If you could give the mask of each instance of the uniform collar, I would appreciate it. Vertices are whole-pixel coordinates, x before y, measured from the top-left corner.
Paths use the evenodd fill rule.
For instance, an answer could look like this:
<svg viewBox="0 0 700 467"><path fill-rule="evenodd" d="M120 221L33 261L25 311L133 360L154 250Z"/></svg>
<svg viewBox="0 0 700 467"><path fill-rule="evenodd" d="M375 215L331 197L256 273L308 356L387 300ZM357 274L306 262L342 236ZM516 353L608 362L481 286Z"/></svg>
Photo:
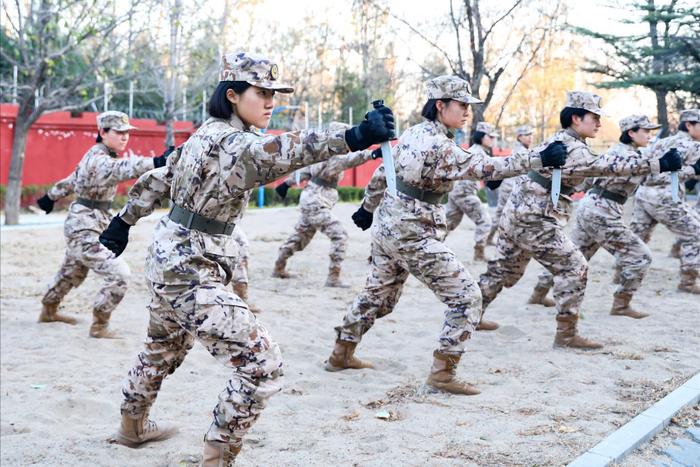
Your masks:
<svg viewBox="0 0 700 467"><path fill-rule="evenodd" d="M248 131L252 128L250 127L246 127L240 118L234 113L233 112L229 120L229 124L235 128L236 128L243 131Z"/></svg>
<svg viewBox="0 0 700 467"><path fill-rule="evenodd" d="M692 139L692 138L689 134L689 133L682 131L678 131L676 134L679 138L684 139L691 141L696 141Z"/></svg>
<svg viewBox="0 0 700 467"><path fill-rule="evenodd" d="M575 139L580 141L584 143L585 145L586 141L585 138L581 137L577 132L570 127L564 130L564 132Z"/></svg>
<svg viewBox="0 0 700 467"><path fill-rule="evenodd" d="M103 143L99 143L97 144L103 148L105 152L107 152L110 157L114 158L118 158L118 157L117 153L113 151L109 148Z"/></svg>
<svg viewBox="0 0 700 467"><path fill-rule="evenodd" d="M443 134L447 136L448 138L453 139L455 135L454 134L451 130L447 128L444 124L437 120L436 120L432 122L436 128L438 132Z"/></svg>

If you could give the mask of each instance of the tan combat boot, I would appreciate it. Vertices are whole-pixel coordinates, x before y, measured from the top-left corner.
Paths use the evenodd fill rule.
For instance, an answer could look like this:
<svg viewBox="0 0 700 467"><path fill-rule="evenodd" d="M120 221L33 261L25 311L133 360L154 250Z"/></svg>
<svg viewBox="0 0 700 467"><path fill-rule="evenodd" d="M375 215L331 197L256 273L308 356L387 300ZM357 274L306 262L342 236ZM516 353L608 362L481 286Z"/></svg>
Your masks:
<svg viewBox="0 0 700 467"><path fill-rule="evenodd" d="M328 275L327 280L325 284L326 287L345 288L349 288L350 285L341 281L340 277L341 267L338 265L330 266Z"/></svg>
<svg viewBox="0 0 700 467"><path fill-rule="evenodd" d="M244 282L233 282L233 290L236 295L243 300L247 304L250 311L255 314L262 312L259 308L249 302L248 295L248 283Z"/></svg>
<svg viewBox="0 0 700 467"><path fill-rule="evenodd" d="M464 395L476 395L481 392L473 386L455 377L456 369L461 357L460 355L453 355L440 353L436 350L433 354L434 359L431 368L430 373L426 381L426 385L437 390L453 394Z"/></svg>
<svg viewBox="0 0 700 467"><path fill-rule="evenodd" d="M473 262L474 261L487 261L485 254L485 246L483 245L475 245L474 250Z"/></svg>
<svg viewBox="0 0 700 467"><path fill-rule="evenodd" d="M292 277L286 270L286 265L287 259L281 256L275 261L274 269L272 273L272 277L286 279Z"/></svg>
<svg viewBox="0 0 700 467"><path fill-rule="evenodd" d="M550 288L536 286L533 291L528 301L528 304L537 304L542 305L545 307L553 307L556 305L555 301L547 297L547 294Z"/></svg>
<svg viewBox="0 0 700 467"><path fill-rule="evenodd" d="M74 325L78 322L75 318L62 314L58 312L58 304L43 304L42 310L39 317L38 322L42 323L51 322L62 322L67 324Z"/></svg>
<svg viewBox="0 0 700 467"><path fill-rule="evenodd" d="M479 331L493 331L498 329L499 328L499 324L493 321L491 321L483 319L483 315L482 313L482 318L479 324L477 325L476 330Z"/></svg>
<svg viewBox="0 0 700 467"><path fill-rule="evenodd" d="M371 363L363 361L355 357L354 353L357 343L340 340L336 340L335 346L330 357L326 362L325 369L332 372L339 371L346 369L356 369L375 368Z"/></svg>
<svg viewBox="0 0 700 467"><path fill-rule="evenodd" d="M578 315L564 314L560 314L556 316L557 325L557 329L553 347L565 347L589 350L602 348L603 345L594 341L582 337L578 335L577 330Z"/></svg>
<svg viewBox="0 0 700 467"><path fill-rule="evenodd" d="M700 294L700 285L698 285L696 281L698 273L694 271L681 271L681 279L677 289L680 291L695 294Z"/></svg>
<svg viewBox="0 0 700 467"><path fill-rule="evenodd" d="M93 322L91 325L89 332L89 336L95 338L107 338L111 339L118 338L120 337L113 331L109 329L109 321L111 313L106 313L93 310Z"/></svg>
<svg viewBox="0 0 700 467"><path fill-rule="evenodd" d="M609 314L616 316L627 316L636 319L641 319L650 315L648 313L640 312L634 309L630 306L630 302L632 298L632 295L627 293L614 294L614 298L612 308Z"/></svg>
<svg viewBox="0 0 700 467"><path fill-rule="evenodd" d="M112 441L132 448L136 448L147 442L164 440L169 438L176 434L178 430L175 426L168 424L157 424L148 418L148 412L136 418L123 414L120 428L117 434Z"/></svg>
<svg viewBox="0 0 700 467"><path fill-rule="evenodd" d="M680 259L680 242L676 241L672 246L669 255L669 257L673 258Z"/></svg>
<svg viewBox="0 0 700 467"><path fill-rule="evenodd" d="M241 450L242 446L238 445L217 442L205 441L203 451L202 461L200 465L202 467L232 467L237 456Z"/></svg>

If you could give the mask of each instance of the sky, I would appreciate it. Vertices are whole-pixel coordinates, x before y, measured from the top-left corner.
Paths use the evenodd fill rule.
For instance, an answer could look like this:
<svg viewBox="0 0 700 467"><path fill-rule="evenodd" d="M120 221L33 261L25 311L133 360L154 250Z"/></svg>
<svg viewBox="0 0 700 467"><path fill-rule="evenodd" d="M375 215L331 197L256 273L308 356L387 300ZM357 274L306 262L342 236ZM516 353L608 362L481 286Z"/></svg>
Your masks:
<svg viewBox="0 0 700 467"><path fill-rule="evenodd" d="M320 3L316 0L261 0L255 7L256 22L289 25L302 22L307 15L327 18L335 30L341 32L352 27L350 21L352 2L348 0L330 0ZM644 24L621 25L620 21L629 13L620 6L625 3L608 0L562 0L568 12L568 22L573 25L589 28L604 33L635 33L644 32ZM449 11L450 0L432 0L427 10L425 0L387 0L391 12L413 24L420 24L432 18L444 18ZM656 113L653 93L643 90L612 91L612 98L605 104L612 118L618 119L628 115L633 108L652 115ZM411 61L420 62L422 57L432 52L431 47L414 35L407 34L405 28L400 28L398 33L401 45L396 50L406 69L418 72L418 67ZM482 3L482 8L504 11L512 5L512 0L489 0ZM595 91L587 76L581 73L577 80L577 87L587 90ZM284 69L284 57L276 57L282 64L282 73ZM590 53L601 53L600 49L592 48Z"/></svg>

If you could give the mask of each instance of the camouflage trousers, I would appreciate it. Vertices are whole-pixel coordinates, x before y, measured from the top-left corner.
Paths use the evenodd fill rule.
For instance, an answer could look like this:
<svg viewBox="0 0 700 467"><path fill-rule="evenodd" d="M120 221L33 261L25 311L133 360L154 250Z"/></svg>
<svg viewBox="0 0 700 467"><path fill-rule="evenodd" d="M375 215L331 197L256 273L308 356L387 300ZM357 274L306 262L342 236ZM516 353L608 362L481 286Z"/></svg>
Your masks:
<svg viewBox="0 0 700 467"><path fill-rule="evenodd" d="M67 245L64 259L58 272L54 277L41 302L47 305L59 304L70 290L81 285L91 269L103 279L103 283L98 292L93 305L93 310L107 318L122 300L127 290L127 282L130 276L130 270L124 259L115 257L113 253L101 244L98 239L99 233L91 230L81 230L66 238Z"/></svg>
<svg viewBox="0 0 700 467"><path fill-rule="evenodd" d="M371 249L371 265L364 289L354 301L348 314L344 317L343 324L335 328L339 339L352 342L360 342L361 338L373 325L376 319L390 314L396 306L409 273L413 275L429 288L447 307L437 349L441 352L451 354L462 354L467 342L480 320L481 312L481 296L475 282L450 249L442 242L434 238L425 238L409 243L402 243L398 248L390 238L384 243L373 238Z"/></svg>
<svg viewBox="0 0 700 467"><path fill-rule="evenodd" d="M685 202L681 201L674 203L663 198L657 203L635 197L631 228L644 242L648 242L655 227L659 222L667 227L677 238L680 245L680 271L685 272L695 272L700 271L700 215Z"/></svg>
<svg viewBox="0 0 700 467"><path fill-rule="evenodd" d="M487 208L475 194L470 196L455 198L449 196L446 208L446 219L448 232L456 229L465 214L475 223L475 245L486 246L487 240L491 229L492 221Z"/></svg>
<svg viewBox="0 0 700 467"><path fill-rule="evenodd" d="M140 352L122 388L123 400L120 412L134 417L148 412L155 400L164 378L179 367L197 339L215 359L231 369L232 373L219 397L219 401L213 410L213 420L204 440L238 444L259 416L270 397L281 390L282 361L280 349L242 300L219 283L202 284L197 286L153 284L149 282L151 301L148 307L150 318L144 349Z"/></svg>
<svg viewBox="0 0 700 467"><path fill-rule="evenodd" d="M498 189L498 201L495 213L491 225L489 236L497 232L499 223L505 206L509 198L517 179L514 178L508 178L503 181Z"/></svg>
<svg viewBox="0 0 700 467"><path fill-rule="evenodd" d="M623 217L623 207L615 202L600 197L594 194L588 194L580 203L577 209L574 226L571 233L571 238L588 261L601 247L615 257L616 264L620 269L620 283L616 290L614 295L633 294L640 288L643 279L650 266L652 258L650 249L630 227L625 224ZM551 288L553 277L548 271L539 275L537 287L542 288Z"/></svg>
<svg viewBox="0 0 700 467"><path fill-rule="evenodd" d="M564 232L562 227L553 219L542 217L540 222L520 222L512 218L513 210L506 209L499 225L496 256L488 262L486 272L480 276L479 285L482 295L484 311L504 287L508 288L514 286L522 276L529 261L532 257L553 275L553 295L559 314L578 315L580 306L584 297L588 270L587 261L577 246Z"/></svg>
<svg viewBox="0 0 700 467"><path fill-rule="evenodd" d="M296 252L304 250L314 236L317 230L321 231L325 235L331 240L330 254L330 267L340 266L345 257L347 249L348 236L347 232L340 222L332 213L331 209L325 208L320 208L312 211L301 210L301 215L297 223L294 228L294 232L279 249L278 258L284 260L288 259Z"/></svg>
<svg viewBox="0 0 700 467"><path fill-rule="evenodd" d="M238 256L235 268L233 272L232 283L241 283L248 284L249 281L248 276L250 249L248 239L244 231L237 225L236 225L233 231L232 236L234 240L237 244L239 249Z"/></svg>

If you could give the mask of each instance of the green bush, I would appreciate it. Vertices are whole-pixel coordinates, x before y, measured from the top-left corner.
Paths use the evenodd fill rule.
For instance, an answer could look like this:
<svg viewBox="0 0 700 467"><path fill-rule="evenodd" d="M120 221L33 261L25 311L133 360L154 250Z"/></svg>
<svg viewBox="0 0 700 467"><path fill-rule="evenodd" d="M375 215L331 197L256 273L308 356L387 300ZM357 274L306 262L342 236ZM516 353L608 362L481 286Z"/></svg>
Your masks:
<svg viewBox="0 0 700 467"><path fill-rule="evenodd" d="M265 187L264 207L279 206L291 206L298 205L302 190L299 188L289 188L286 198L283 201L273 188ZM354 187L338 187L339 202L359 202L363 199L364 193L364 188ZM258 190L254 189L249 201L249 207L257 207L258 203Z"/></svg>

